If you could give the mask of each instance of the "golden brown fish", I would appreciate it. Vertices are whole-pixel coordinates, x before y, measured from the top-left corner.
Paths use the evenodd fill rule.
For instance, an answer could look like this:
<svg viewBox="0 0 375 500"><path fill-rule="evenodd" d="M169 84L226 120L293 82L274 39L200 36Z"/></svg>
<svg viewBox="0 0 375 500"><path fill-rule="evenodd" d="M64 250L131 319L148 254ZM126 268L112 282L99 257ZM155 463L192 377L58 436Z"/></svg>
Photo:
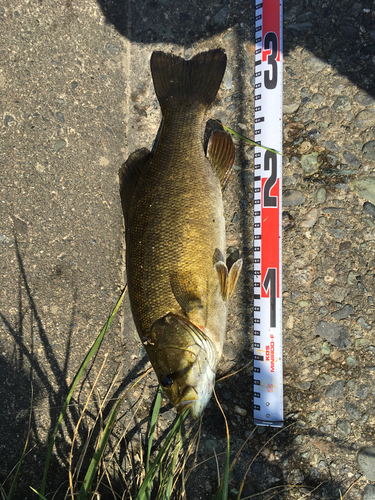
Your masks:
<svg viewBox="0 0 375 500"><path fill-rule="evenodd" d="M222 353L226 326L228 299L234 291L242 263L238 260L228 272L224 257L226 253L225 226L221 191L229 177L234 163L234 147L230 135L222 131L216 131L211 134L205 158L201 137L201 126L207 109L214 99L220 86L226 66L226 56L224 50L218 49L198 54L188 61L176 56L155 51L151 58L151 69L155 90L163 115L162 129L154 155L144 148L132 154L120 170L120 186L126 233L126 267L131 308L138 332L164 391L179 412L189 407L194 418L202 413L212 393L217 363Z"/></svg>

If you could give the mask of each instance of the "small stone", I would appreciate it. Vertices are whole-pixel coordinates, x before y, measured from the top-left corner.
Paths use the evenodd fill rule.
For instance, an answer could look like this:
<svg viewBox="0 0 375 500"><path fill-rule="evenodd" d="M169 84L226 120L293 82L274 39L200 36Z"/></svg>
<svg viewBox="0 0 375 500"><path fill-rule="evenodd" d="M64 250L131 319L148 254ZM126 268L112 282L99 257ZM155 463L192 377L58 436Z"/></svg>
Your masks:
<svg viewBox="0 0 375 500"><path fill-rule="evenodd" d="M332 106L333 110L339 112L347 111L351 110L351 101L349 97L347 96L338 96L336 100Z"/></svg>
<svg viewBox="0 0 375 500"><path fill-rule="evenodd" d="M288 104L283 104L283 113L287 114L291 114L297 111L300 105L300 103L296 102Z"/></svg>
<svg viewBox="0 0 375 500"><path fill-rule="evenodd" d="M307 135L309 139L315 139L315 140L319 138L321 134L320 133L318 129L315 128L309 131L308 131Z"/></svg>
<svg viewBox="0 0 375 500"><path fill-rule="evenodd" d="M344 307L338 310L333 312L331 315L336 319L341 320L347 318L349 315L353 313L353 306L349 304L346 304Z"/></svg>
<svg viewBox="0 0 375 500"><path fill-rule="evenodd" d="M105 47L106 50L110 53L116 54L120 52L120 47L112 43L108 42Z"/></svg>
<svg viewBox="0 0 375 500"><path fill-rule="evenodd" d="M371 446L367 446L360 449L357 454L357 462L361 472L365 475L367 479L371 481L375 481L375 447Z"/></svg>
<svg viewBox="0 0 375 500"><path fill-rule="evenodd" d="M6 127L10 125L9 124L15 123L16 122L15 118L11 115L5 115L4 118L4 124Z"/></svg>
<svg viewBox="0 0 375 500"><path fill-rule="evenodd" d="M300 227L305 228L312 228L315 224L317 220L318 214L318 210L316 209L311 209L304 217L301 222L300 225Z"/></svg>
<svg viewBox="0 0 375 500"><path fill-rule="evenodd" d="M318 160L319 153L317 152L312 152L312 153L304 155L302 155L301 159L301 163L304 175L306 176L310 176L317 172L322 162Z"/></svg>
<svg viewBox="0 0 375 500"><path fill-rule="evenodd" d="M225 23L229 11L227 6L223 7L212 17L212 22L216 25L221 25Z"/></svg>
<svg viewBox="0 0 375 500"><path fill-rule="evenodd" d="M307 307L309 303L308 302L304 300L300 300L298 303L299 307L303 308Z"/></svg>
<svg viewBox="0 0 375 500"><path fill-rule="evenodd" d="M65 140L57 140L54 146L54 150L57 152L61 151L67 144Z"/></svg>
<svg viewBox="0 0 375 500"><path fill-rule="evenodd" d="M237 405L234 406L234 411L238 414L242 416L246 416L247 412L247 410L242 408Z"/></svg>
<svg viewBox="0 0 375 500"><path fill-rule="evenodd" d="M370 340L366 338L357 338L359 339L355 339L354 346L355 344L355 347L363 348L368 346L370 344Z"/></svg>
<svg viewBox="0 0 375 500"><path fill-rule="evenodd" d="M351 426L350 422L344 419L338 419L336 423L336 427L340 432L346 436L347 436L350 434L351 430Z"/></svg>
<svg viewBox="0 0 375 500"><path fill-rule="evenodd" d="M311 102L316 105L320 105L324 100L324 95L320 93L317 93L313 95L311 99Z"/></svg>
<svg viewBox="0 0 375 500"><path fill-rule="evenodd" d="M329 346L325 341L322 346L321 352L323 353L321 354L328 355L330 352L330 348Z"/></svg>
<svg viewBox="0 0 375 500"><path fill-rule="evenodd" d="M322 212L329 215L335 215L343 210L342 209L341 207L324 207L323 209L322 207Z"/></svg>
<svg viewBox="0 0 375 500"><path fill-rule="evenodd" d="M332 152L336 152L340 151L341 148L338 146L336 142L332 141L326 141L325 144L326 148L330 151Z"/></svg>
<svg viewBox="0 0 375 500"><path fill-rule="evenodd" d="M375 99L369 94L363 90L359 90L354 96L354 100L364 107L367 107L375 105Z"/></svg>
<svg viewBox="0 0 375 500"><path fill-rule="evenodd" d="M350 332L345 326L334 323L330 323L323 321L317 323L314 329L314 333L319 336L320 336L326 340L331 344L341 349L347 348L350 344Z"/></svg>
<svg viewBox="0 0 375 500"><path fill-rule="evenodd" d="M357 128L364 130L374 125L375 119L375 108L369 108L371 109L366 109L361 111L356 115L355 120L355 124Z"/></svg>
<svg viewBox="0 0 375 500"><path fill-rule="evenodd" d="M357 406L352 403L345 403L345 405L344 406L346 411L350 416L353 420L359 420L360 416L361 418L361 413Z"/></svg>
<svg viewBox="0 0 375 500"><path fill-rule="evenodd" d="M303 440L302 436L300 435L298 435L293 439L292 444L294 445L298 445L302 444Z"/></svg>
<svg viewBox="0 0 375 500"><path fill-rule="evenodd" d="M357 323L360 327L367 330L371 330L372 327L371 326L366 320L363 316L362 316L358 318Z"/></svg>
<svg viewBox="0 0 375 500"><path fill-rule="evenodd" d="M50 310L51 314L56 315L58 313L59 307L56 305L52 305L51 307L50 305Z"/></svg>
<svg viewBox="0 0 375 500"><path fill-rule="evenodd" d="M325 396L333 399L337 399L341 398L342 394L343 394L344 384L343 380L340 380L336 381L332 384L326 389Z"/></svg>
<svg viewBox="0 0 375 500"><path fill-rule="evenodd" d="M319 314L324 317L325 316L329 313L329 309L325 306L321 306L319 310Z"/></svg>
<svg viewBox="0 0 375 500"><path fill-rule="evenodd" d="M355 368L357 366L357 362L355 358L356 357L351 356L347 356L346 360L345 360L347 365L351 367L351 368Z"/></svg>
<svg viewBox="0 0 375 500"><path fill-rule="evenodd" d="M315 73L315 72L319 72L323 70L325 68L329 66L328 63L325 62L321 59L317 57L313 56L312 56L303 60L303 62L307 68Z"/></svg>
<svg viewBox="0 0 375 500"><path fill-rule="evenodd" d="M341 363L343 362L345 357L343 353L342 352L338 350L334 350L330 356L333 361L337 363Z"/></svg>
<svg viewBox="0 0 375 500"><path fill-rule="evenodd" d="M5 245L9 244L13 242L13 240L14 239L10 238L4 234L0 234L0 244L5 244Z"/></svg>
<svg viewBox="0 0 375 500"><path fill-rule="evenodd" d="M367 484L363 491L363 493L362 500L375 500L375 485Z"/></svg>
<svg viewBox="0 0 375 500"><path fill-rule="evenodd" d="M322 411L318 409L313 412L308 413L306 416L307 420L309 420L311 422L316 422L314 421L318 420L322 413Z"/></svg>
<svg viewBox="0 0 375 500"><path fill-rule="evenodd" d="M309 459L311 454L310 450L308 450L306 451L301 453L300 455L302 458Z"/></svg>
<svg viewBox="0 0 375 500"><path fill-rule="evenodd" d="M326 155L326 159L331 166L334 167L337 165L338 161L338 157L335 155L330 153Z"/></svg>
<svg viewBox="0 0 375 500"><path fill-rule="evenodd" d="M64 123L65 121L63 113L59 112L56 112L56 116L61 123Z"/></svg>
<svg viewBox="0 0 375 500"><path fill-rule="evenodd" d="M45 171L45 167L39 163L37 162L35 166L35 169L38 171L36 172L43 173Z"/></svg>
<svg viewBox="0 0 375 500"><path fill-rule="evenodd" d="M231 90L233 85L233 75L231 70L227 67L225 73L224 72L223 82L227 90Z"/></svg>
<svg viewBox="0 0 375 500"><path fill-rule="evenodd" d="M356 195L370 202L375 205L375 177L368 177L364 176L350 182L349 183L350 188L354 191Z"/></svg>
<svg viewBox="0 0 375 500"><path fill-rule="evenodd" d="M324 203L326 199L326 190L322 187L320 187L317 192L316 199L318 204L323 203Z"/></svg>
<svg viewBox="0 0 375 500"><path fill-rule="evenodd" d="M370 392L370 386L367 384L361 384L358 388L356 392L356 395L358 398L363 400L366 399Z"/></svg>
<svg viewBox="0 0 375 500"><path fill-rule="evenodd" d="M360 166L360 162L356 156L352 153L348 151L345 151L343 154L344 159L347 163L353 167L357 167L356 168Z"/></svg>
<svg viewBox="0 0 375 500"><path fill-rule="evenodd" d="M356 282L356 273L355 275L354 271L349 271L347 278L347 283L351 285L355 284Z"/></svg>
<svg viewBox="0 0 375 500"><path fill-rule="evenodd" d="M304 381L296 383L296 386L299 390L304 391L309 390L311 386L311 382L307 381Z"/></svg>
<svg viewBox="0 0 375 500"><path fill-rule="evenodd" d="M350 249L352 244L351 245L351 241L343 241L345 242L341 242L339 246L339 251L342 252L343 252Z"/></svg>
<svg viewBox="0 0 375 500"><path fill-rule="evenodd" d="M365 144L362 149L363 154L368 158L372 160L375 160L375 140L372 140Z"/></svg>
<svg viewBox="0 0 375 500"><path fill-rule="evenodd" d="M332 296L335 301L341 303L344 299L349 291L345 289L345 288L338 285L332 285L330 288L330 292Z"/></svg>
<svg viewBox="0 0 375 500"><path fill-rule="evenodd" d="M365 202L363 206L364 211L368 214L375 218L375 205L369 202Z"/></svg>
<svg viewBox="0 0 375 500"><path fill-rule="evenodd" d="M71 86L73 90L77 88L78 84L78 82L76 81L72 81L71 84Z"/></svg>
<svg viewBox="0 0 375 500"><path fill-rule="evenodd" d="M337 239L341 239L345 237L346 234L345 231L339 228L333 227L335 228L328 228L328 231L331 235L332 236Z"/></svg>
<svg viewBox="0 0 375 500"><path fill-rule="evenodd" d="M304 203L305 199L305 195L301 192L297 190L287 190L283 193L282 198L282 203L283 207L292 206L296 206L301 205Z"/></svg>
<svg viewBox="0 0 375 500"><path fill-rule="evenodd" d="M293 218L288 211L283 211L282 214L282 229L285 230L292 229L290 228L294 227L295 223Z"/></svg>

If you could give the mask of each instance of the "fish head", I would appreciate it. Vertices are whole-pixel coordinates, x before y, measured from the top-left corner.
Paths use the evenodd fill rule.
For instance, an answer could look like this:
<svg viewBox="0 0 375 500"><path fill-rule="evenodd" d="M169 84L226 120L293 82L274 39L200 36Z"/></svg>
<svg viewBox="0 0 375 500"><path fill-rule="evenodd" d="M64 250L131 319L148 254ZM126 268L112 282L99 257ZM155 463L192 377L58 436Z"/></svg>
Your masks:
<svg viewBox="0 0 375 500"><path fill-rule="evenodd" d="M179 413L189 408L193 417L198 418L205 408L211 396L214 387L217 358L216 350L208 335L199 327L184 317L170 313L154 323L151 332L151 341L146 348L162 388Z"/></svg>

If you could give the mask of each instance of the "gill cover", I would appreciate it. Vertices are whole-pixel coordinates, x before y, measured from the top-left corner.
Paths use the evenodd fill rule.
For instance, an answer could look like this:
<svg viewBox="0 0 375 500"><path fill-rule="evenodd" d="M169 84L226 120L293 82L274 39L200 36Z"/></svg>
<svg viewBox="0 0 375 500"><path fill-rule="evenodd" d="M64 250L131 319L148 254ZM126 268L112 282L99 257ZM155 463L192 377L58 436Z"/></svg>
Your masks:
<svg viewBox="0 0 375 500"><path fill-rule="evenodd" d="M154 323L151 330L151 342L148 348L149 355L160 382L166 394L179 413L189 408L193 417L197 418L202 413L210 398L213 389L217 360L217 355L213 343L205 333L197 326L184 317L170 313Z"/></svg>

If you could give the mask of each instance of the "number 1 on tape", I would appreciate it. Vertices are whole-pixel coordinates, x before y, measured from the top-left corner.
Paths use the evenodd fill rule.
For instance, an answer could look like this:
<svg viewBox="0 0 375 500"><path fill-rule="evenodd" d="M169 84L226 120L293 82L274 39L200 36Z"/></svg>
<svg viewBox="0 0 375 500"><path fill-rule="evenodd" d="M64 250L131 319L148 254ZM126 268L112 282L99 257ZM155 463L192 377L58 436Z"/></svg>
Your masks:
<svg viewBox="0 0 375 500"><path fill-rule="evenodd" d="M255 146L254 175L254 422L258 425L265 425L279 427L283 426L283 380L282 357L282 234L281 222L282 210L282 155ZM282 5L281 0L255 0L255 142L282 153Z"/></svg>

